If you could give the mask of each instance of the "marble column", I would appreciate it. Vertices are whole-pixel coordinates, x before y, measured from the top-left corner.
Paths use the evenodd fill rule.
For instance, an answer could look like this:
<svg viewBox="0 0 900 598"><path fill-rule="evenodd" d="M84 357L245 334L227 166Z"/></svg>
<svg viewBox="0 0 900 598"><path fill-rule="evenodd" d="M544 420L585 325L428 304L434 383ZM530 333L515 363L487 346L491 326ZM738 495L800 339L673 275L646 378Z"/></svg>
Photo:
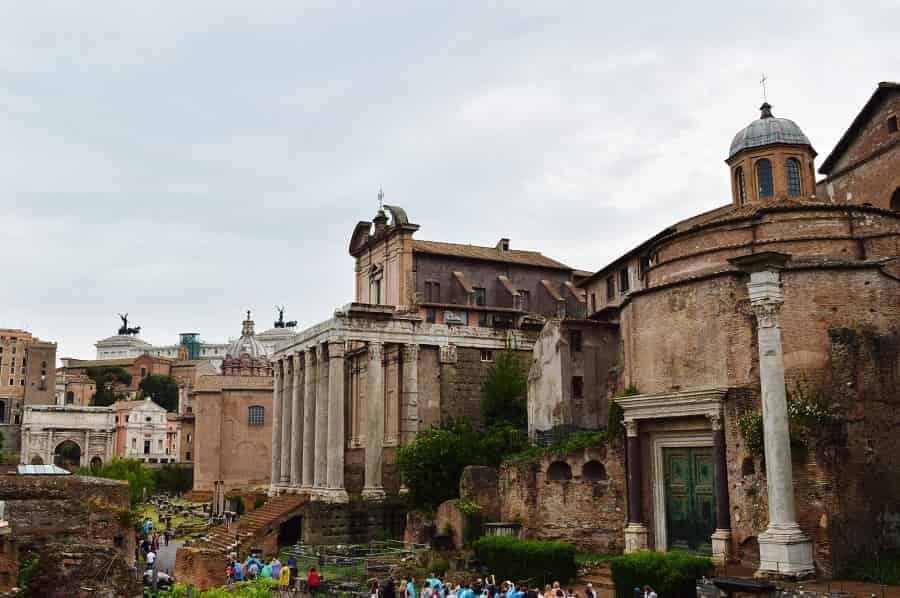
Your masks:
<svg viewBox="0 0 900 598"><path fill-rule="evenodd" d="M303 405L304 401L303 392L303 355L295 352L292 356L293 365L292 369L293 375L291 430L291 451L290 484L292 488L298 489L301 483L303 439Z"/></svg>
<svg viewBox="0 0 900 598"><path fill-rule="evenodd" d="M648 550L648 531L643 518L642 499L642 480L640 439L638 435L638 423L632 419L625 419L627 439L626 446L628 499L628 523L625 528L625 552L630 553Z"/></svg>
<svg viewBox="0 0 900 598"><path fill-rule="evenodd" d="M328 448L327 444L328 432L328 397L329 367L325 345L316 345L317 378L316 405L314 484L317 491L325 488L327 484L327 476Z"/></svg>
<svg viewBox="0 0 900 598"><path fill-rule="evenodd" d="M708 415L712 427L714 444L713 455L715 468L716 529L711 538L713 560L718 564L727 564L731 551L730 499L728 490L727 459L725 436L722 413L717 411Z"/></svg>
<svg viewBox="0 0 900 598"><path fill-rule="evenodd" d="M329 502L348 502L349 498L344 486L345 442L345 371L344 364L345 342L340 340L328 343L329 374L328 387L328 431L327 448L328 452L327 473L327 489L325 497Z"/></svg>
<svg viewBox="0 0 900 598"><path fill-rule="evenodd" d="M752 310L756 316L763 419L763 435L766 464L769 522L766 531L759 535L760 561L758 575L774 574L793 577L805 577L815 574L812 543L800 529L796 521L789 428L781 331L778 316L783 303L783 293L778 269L756 268L751 270L748 289Z"/></svg>
<svg viewBox="0 0 900 598"><path fill-rule="evenodd" d="M400 436L400 442L403 446L414 440L418 430L419 419L418 398L418 358L419 346L415 344L405 344L403 348L402 373L402 412Z"/></svg>
<svg viewBox="0 0 900 598"><path fill-rule="evenodd" d="M316 430L316 387L317 383L315 353L312 349L305 351L304 384L305 388L303 410L303 448L302 481L301 490L310 491L314 485Z"/></svg>
<svg viewBox="0 0 900 598"><path fill-rule="evenodd" d="M270 482L271 486L270 495L276 492L275 488L278 484L280 479L281 455L281 409L282 405L281 386L281 380L282 374L280 361L275 361L274 366L274 376L272 410L271 424L272 428L271 461L271 469Z"/></svg>
<svg viewBox="0 0 900 598"><path fill-rule="evenodd" d="M385 497L382 479L384 424L384 389L383 344L379 341L368 342L367 384L366 389L366 420L365 434L366 438L365 453L365 480L362 492L363 497L370 500L379 500Z"/></svg>
<svg viewBox="0 0 900 598"><path fill-rule="evenodd" d="M281 391L282 400L281 417L281 444L280 485L287 486L290 480L291 458L291 425L293 396L292 395L292 379L293 377L290 356L285 356L280 360L282 364Z"/></svg>

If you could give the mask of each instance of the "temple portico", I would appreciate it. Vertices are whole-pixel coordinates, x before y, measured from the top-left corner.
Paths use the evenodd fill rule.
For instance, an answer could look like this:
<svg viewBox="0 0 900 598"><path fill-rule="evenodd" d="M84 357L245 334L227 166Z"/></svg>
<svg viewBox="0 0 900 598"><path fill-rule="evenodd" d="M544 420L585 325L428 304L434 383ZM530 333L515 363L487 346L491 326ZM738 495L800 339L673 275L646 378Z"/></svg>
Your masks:
<svg viewBox="0 0 900 598"><path fill-rule="evenodd" d="M384 481L385 453L414 439L421 426L435 422L435 415L425 416L420 409L420 379L423 366L431 389L439 390L439 366L456 364L458 346L478 349L482 362L509 346L529 351L531 343L522 332L424 323L419 315L397 314L392 307L352 304L335 313L335 317L296 335L290 344L280 347L274 355L275 386L273 399L272 474L270 493L308 493L313 500L339 504L349 501L345 470L347 449L361 449L362 484L354 489L368 500L381 500L389 494Z"/></svg>

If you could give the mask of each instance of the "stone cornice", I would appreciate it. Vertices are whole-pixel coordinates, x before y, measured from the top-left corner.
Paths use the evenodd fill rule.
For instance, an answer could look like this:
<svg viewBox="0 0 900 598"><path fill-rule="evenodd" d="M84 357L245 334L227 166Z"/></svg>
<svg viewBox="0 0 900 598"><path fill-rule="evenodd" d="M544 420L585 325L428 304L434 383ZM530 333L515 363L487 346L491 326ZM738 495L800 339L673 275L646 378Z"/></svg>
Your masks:
<svg viewBox="0 0 900 598"><path fill-rule="evenodd" d="M616 403L623 409L626 422L639 420L678 417L703 416L707 417L717 415L721 413L723 401L728 392L728 388L707 388L701 389L630 396L616 399Z"/></svg>

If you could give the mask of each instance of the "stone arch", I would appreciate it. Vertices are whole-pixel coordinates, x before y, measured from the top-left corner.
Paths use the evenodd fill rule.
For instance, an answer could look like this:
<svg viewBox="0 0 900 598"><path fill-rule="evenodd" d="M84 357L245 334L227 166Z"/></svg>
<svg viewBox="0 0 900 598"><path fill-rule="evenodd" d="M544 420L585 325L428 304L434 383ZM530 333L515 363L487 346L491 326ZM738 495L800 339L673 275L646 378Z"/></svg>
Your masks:
<svg viewBox="0 0 900 598"><path fill-rule="evenodd" d="M900 211L900 187L898 187L893 193L891 197L889 206L891 210Z"/></svg>
<svg viewBox="0 0 900 598"><path fill-rule="evenodd" d="M572 471L570 466L566 463L562 461L553 461L548 467L546 474L546 479L549 481L564 481L572 479Z"/></svg>
<svg viewBox="0 0 900 598"><path fill-rule="evenodd" d="M31 466L32 465L44 465L44 461L42 457L38 455L33 455L30 461Z"/></svg>
<svg viewBox="0 0 900 598"><path fill-rule="evenodd" d="M71 469L77 468L81 465L82 455L82 448L77 442L71 439L67 439L60 442L55 448L53 458L54 464L60 467Z"/></svg>
<svg viewBox="0 0 900 598"><path fill-rule="evenodd" d="M90 466L92 470L99 469L103 466L103 462L100 456L94 456L90 461Z"/></svg>
<svg viewBox="0 0 900 598"><path fill-rule="evenodd" d="M607 473L604 465L600 461L594 460L589 460L582 466L582 479L586 481L602 481L607 479Z"/></svg>

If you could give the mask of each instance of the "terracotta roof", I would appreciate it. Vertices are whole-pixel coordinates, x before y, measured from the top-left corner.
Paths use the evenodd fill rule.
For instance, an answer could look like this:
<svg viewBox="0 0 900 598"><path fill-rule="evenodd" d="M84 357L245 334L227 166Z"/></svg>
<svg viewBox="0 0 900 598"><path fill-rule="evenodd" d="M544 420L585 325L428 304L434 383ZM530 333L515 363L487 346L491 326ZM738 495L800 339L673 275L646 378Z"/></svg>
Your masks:
<svg viewBox="0 0 900 598"><path fill-rule="evenodd" d="M218 391L230 389L246 389L271 390L274 385L274 378L269 376L239 376L217 375L205 375L199 377L193 390L198 392L209 391Z"/></svg>
<svg viewBox="0 0 900 598"><path fill-rule="evenodd" d="M888 92L891 90L895 91L900 90L900 83L896 82L880 82L877 88L858 114L854 119L849 127L837 143L835 147L822 163L819 169L819 173L826 175L830 175L835 163L845 151L855 137L857 133Z"/></svg>
<svg viewBox="0 0 900 598"><path fill-rule="evenodd" d="M126 366L133 365L136 358L115 359L97 360L84 360L68 358L69 368L109 367L120 366Z"/></svg>
<svg viewBox="0 0 900 598"><path fill-rule="evenodd" d="M808 208L819 208L823 207L834 208L836 204L815 200L784 199L755 202L736 208L717 213L714 217L693 222L688 227L679 227L679 232L708 225L755 216L760 213L772 210L786 210ZM844 210L850 206L843 206Z"/></svg>
<svg viewBox="0 0 900 598"><path fill-rule="evenodd" d="M547 257L536 251L516 250L501 250L495 247L489 247L420 240L413 240L413 252L465 258L514 264L572 271L572 268L562 263Z"/></svg>

